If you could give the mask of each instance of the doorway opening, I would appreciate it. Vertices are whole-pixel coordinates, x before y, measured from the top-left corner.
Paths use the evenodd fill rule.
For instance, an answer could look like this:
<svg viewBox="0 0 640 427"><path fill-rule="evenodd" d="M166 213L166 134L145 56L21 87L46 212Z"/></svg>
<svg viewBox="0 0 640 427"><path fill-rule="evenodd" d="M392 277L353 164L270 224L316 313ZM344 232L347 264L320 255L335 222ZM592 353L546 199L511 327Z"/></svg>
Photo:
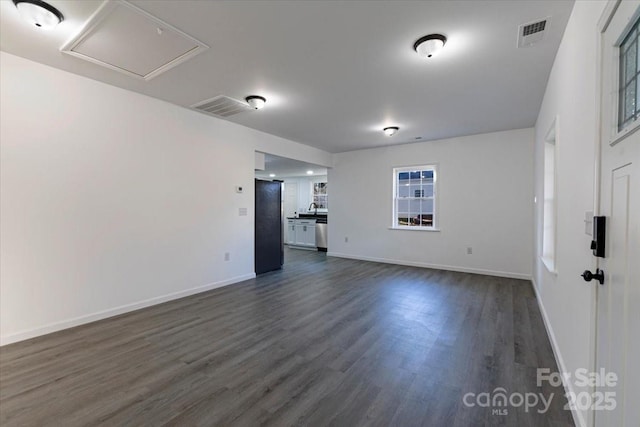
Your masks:
<svg viewBox="0 0 640 427"><path fill-rule="evenodd" d="M281 204L282 236L284 259L283 266L288 267L300 262L307 263L325 259L328 246L328 231L330 188L328 181L328 169L323 166L293 159L270 154L256 152L255 180L281 182ZM266 232L256 225L256 236ZM256 219L261 213L256 210Z"/></svg>

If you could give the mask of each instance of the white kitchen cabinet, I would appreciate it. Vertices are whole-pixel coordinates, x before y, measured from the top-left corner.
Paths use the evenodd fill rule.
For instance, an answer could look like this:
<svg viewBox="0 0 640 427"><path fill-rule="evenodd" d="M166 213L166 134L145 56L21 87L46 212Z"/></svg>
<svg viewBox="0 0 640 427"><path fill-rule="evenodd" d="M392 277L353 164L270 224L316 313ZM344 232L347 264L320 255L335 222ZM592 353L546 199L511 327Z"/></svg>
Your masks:
<svg viewBox="0 0 640 427"><path fill-rule="evenodd" d="M289 241L293 236L293 243L288 243L291 245L309 248L316 248L315 235L315 220L303 219L297 219L293 220L294 224L293 226L294 232L292 232L292 228L289 228Z"/></svg>
<svg viewBox="0 0 640 427"><path fill-rule="evenodd" d="M292 219L288 219L287 222L287 230L285 234L286 239L285 243L289 245L295 245L296 239L296 228L295 223L296 221Z"/></svg>

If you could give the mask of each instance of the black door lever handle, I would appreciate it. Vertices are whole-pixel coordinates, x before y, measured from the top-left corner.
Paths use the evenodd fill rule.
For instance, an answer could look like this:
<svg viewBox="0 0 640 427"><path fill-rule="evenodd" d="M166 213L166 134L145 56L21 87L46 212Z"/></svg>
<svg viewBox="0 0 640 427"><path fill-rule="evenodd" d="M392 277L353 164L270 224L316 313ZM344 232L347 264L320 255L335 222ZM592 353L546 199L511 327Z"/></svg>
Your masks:
<svg viewBox="0 0 640 427"><path fill-rule="evenodd" d="M581 275L585 281L589 282L594 279L598 281L601 285L604 283L604 274L603 270L597 269L596 270L595 274L588 270L585 270Z"/></svg>

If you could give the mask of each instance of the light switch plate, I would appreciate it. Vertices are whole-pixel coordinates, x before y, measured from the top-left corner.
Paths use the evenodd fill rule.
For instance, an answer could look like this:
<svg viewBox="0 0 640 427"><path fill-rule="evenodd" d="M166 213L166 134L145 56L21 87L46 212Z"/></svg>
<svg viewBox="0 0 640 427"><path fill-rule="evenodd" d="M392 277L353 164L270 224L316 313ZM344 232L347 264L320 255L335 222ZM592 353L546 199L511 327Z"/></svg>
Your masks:
<svg viewBox="0 0 640 427"><path fill-rule="evenodd" d="M239 208L239 216L247 216L248 212L247 208Z"/></svg>

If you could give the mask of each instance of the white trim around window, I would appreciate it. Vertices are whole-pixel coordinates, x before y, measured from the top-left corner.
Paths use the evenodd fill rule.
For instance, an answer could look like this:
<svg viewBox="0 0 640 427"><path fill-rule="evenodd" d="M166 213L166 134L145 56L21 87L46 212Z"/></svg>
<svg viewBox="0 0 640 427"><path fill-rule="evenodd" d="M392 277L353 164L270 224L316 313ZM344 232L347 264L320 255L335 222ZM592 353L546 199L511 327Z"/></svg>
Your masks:
<svg viewBox="0 0 640 427"><path fill-rule="evenodd" d="M620 95L622 91L622 86L625 82L621 80L621 74L625 74L621 62L626 58L621 53L621 49L624 41L629 36L631 31L640 31L638 27L638 21L640 18L640 8L638 8L621 33L620 36L614 45L615 48L613 57L609 59L612 63L613 70L612 77L613 77L612 86L615 89L611 91L612 103L612 115L611 128L609 140L609 145L613 146L640 129L640 119L636 119L628 121L620 128L622 109L622 101ZM635 65L639 63L640 50L638 47L639 42L636 40L635 61ZM638 78L635 78L636 94L635 98L637 103L640 98ZM635 72L637 73L639 67L636 66Z"/></svg>
<svg viewBox="0 0 640 427"><path fill-rule="evenodd" d="M540 257L543 263L549 272L556 274L557 219L558 183L558 146L559 124L559 116L556 116L549 129L545 137L544 150L543 177L542 211L543 217L543 225L542 248Z"/></svg>
<svg viewBox="0 0 640 427"><path fill-rule="evenodd" d="M392 224L390 229L399 230L426 231L438 231L438 169L437 164L426 164L428 165L397 167L393 169Z"/></svg>

